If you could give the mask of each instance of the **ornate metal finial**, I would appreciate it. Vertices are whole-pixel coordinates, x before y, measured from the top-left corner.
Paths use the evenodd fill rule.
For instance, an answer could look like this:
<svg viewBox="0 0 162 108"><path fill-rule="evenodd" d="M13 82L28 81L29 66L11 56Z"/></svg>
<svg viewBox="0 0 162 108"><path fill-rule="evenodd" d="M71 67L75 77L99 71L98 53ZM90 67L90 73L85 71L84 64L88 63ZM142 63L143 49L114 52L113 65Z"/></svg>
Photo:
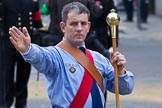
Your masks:
<svg viewBox="0 0 162 108"><path fill-rule="evenodd" d="M120 18L116 12L115 8L114 10L113 8L110 13L107 15L106 20L108 24L109 25L113 25L117 26L119 24L120 20Z"/></svg>

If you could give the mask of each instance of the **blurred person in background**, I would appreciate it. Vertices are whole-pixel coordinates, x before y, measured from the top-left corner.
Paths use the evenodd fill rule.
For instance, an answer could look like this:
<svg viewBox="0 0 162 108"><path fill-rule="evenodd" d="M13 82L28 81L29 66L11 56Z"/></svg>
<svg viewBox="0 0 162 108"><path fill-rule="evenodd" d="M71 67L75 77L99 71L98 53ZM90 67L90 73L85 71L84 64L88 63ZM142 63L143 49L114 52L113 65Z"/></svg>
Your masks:
<svg viewBox="0 0 162 108"><path fill-rule="evenodd" d="M92 17L90 18L91 24L91 29L86 41L87 48L92 49L101 53L105 56L109 58L109 52L112 51L112 41L110 27L107 23L106 20L107 15L110 13L111 9L115 9L117 12L116 6L115 8L114 1L112 0L95 0L96 4L97 5L101 8L102 12L102 14L98 17ZM91 38L96 38L99 42L101 45L96 44L95 41L90 42L88 41L93 39ZM117 45L118 43L118 26L117 28ZM91 36L91 34L95 35L97 36ZM102 44L103 48L98 47L101 46Z"/></svg>
<svg viewBox="0 0 162 108"><path fill-rule="evenodd" d="M149 0L140 0L140 10L141 22L146 23L148 22L149 8Z"/></svg>
<svg viewBox="0 0 162 108"><path fill-rule="evenodd" d="M3 41L4 41L4 48L3 53L5 53L4 60L5 61L3 65L4 65L4 70L6 78L6 88L5 99L7 108L10 108L13 104L15 101L15 108L27 108L27 107L28 87L27 87L31 70L31 66L29 63L25 62L21 55L15 48L11 43L9 39L8 29L14 25L15 26L21 30L23 26L25 26L29 29L29 35L30 33L32 37L32 35L34 28L38 28L42 27L42 23L40 14L39 10L39 6L37 0L2 0L3 4L3 7L5 11L4 16L4 33L5 37Z"/></svg>
<svg viewBox="0 0 162 108"><path fill-rule="evenodd" d="M126 15L125 23L126 22L132 22L133 20L133 13L134 11L133 0L123 0L123 4L125 9Z"/></svg>

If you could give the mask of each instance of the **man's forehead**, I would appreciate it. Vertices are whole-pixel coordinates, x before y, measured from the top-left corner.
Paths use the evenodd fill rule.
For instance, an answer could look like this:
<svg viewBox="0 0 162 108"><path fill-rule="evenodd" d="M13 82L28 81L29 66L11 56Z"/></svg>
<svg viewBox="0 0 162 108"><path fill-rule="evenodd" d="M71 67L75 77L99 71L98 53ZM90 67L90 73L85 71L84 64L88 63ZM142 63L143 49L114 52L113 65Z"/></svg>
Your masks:
<svg viewBox="0 0 162 108"><path fill-rule="evenodd" d="M88 21L88 14L84 13L79 14L74 12L70 12L68 15L68 20L72 20L77 21L77 20L82 21L80 20L84 21Z"/></svg>
<svg viewBox="0 0 162 108"><path fill-rule="evenodd" d="M84 16L88 18L88 14L86 13L82 13L70 12L69 14L68 12L68 17L74 17L77 16L75 17L80 16Z"/></svg>

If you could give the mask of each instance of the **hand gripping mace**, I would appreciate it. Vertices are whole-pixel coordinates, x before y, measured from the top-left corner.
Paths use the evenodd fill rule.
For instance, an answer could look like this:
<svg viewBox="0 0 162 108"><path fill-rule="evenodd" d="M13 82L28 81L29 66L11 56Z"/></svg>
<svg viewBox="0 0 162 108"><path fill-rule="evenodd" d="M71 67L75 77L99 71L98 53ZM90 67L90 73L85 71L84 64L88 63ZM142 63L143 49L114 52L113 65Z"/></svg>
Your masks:
<svg viewBox="0 0 162 108"><path fill-rule="evenodd" d="M113 52L116 52L117 51L116 36L116 26L119 24L120 20L119 16L116 14L114 9L112 9L110 13L107 15L106 20L111 29L112 41ZM116 108L120 108L119 101L119 92L118 79L118 75L117 64L116 63L112 66L114 66L115 76L115 88L116 102Z"/></svg>

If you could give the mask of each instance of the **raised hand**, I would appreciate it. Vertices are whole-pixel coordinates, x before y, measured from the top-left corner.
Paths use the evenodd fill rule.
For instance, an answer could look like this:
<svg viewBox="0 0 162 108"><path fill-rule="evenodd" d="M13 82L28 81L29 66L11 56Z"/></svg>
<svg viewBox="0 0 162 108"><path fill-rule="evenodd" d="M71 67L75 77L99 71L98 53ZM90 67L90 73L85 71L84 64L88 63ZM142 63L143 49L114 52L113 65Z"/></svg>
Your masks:
<svg viewBox="0 0 162 108"><path fill-rule="evenodd" d="M23 26L22 30L21 32L18 28L17 29L14 25L11 29L10 27L9 30L10 40L11 42L14 46L19 52L24 53L28 51L30 46L31 39L29 34L25 26L24 28Z"/></svg>

